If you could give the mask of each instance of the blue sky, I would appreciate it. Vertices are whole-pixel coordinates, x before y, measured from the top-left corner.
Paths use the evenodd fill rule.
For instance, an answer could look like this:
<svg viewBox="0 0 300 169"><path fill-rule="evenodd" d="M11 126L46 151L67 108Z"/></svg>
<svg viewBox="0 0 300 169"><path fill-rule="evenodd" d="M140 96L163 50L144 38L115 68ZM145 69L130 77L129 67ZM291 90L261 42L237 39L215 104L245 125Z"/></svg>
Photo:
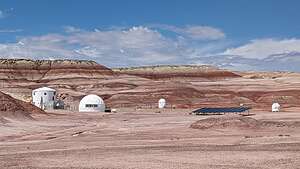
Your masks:
<svg viewBox="0 0 300 169"><path fill-rule="evenodd" d="M16 58L51 59L61 58L72 59L91 59L111 67L163 64L211 64L221 67L239 70L271 70L300 71L296 64L300 64L300 31L299 12L300 1L294 0L229 0L225 1L215 0L163 0L130 0L126 1L116 0L77 0L29 0L25 1L15 0L0 0L0 56L8 58Z"/></svg>

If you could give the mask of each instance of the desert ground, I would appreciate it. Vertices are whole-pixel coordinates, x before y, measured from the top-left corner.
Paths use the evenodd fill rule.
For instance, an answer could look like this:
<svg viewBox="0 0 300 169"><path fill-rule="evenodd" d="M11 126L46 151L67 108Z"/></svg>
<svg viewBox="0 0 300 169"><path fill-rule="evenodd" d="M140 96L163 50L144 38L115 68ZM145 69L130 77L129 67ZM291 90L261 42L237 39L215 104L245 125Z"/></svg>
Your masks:
<svg viewBox="0 0 300 169"><path fill-rule="evenodd" d="M300 109L295 108L287 109L283 112L270 112L258 110L251 110L251 116L225 115L205 116L189 115L190 109L166 109L159 112L157 109L129 109L118 109L117 113L82 113L66 111L52 111L45 114L32 114L33 119L14 120L1 124L0 141L0 168L93 168L116 169L151 169L155 168L162 169L170 168L181 169L236 168L245 169L249 168L262 169L295 169L300 167ZM219 119L218 123L210 123L207 127L204 119ZM203 123L204 128L192 128L191 124ZM251 123L253 119L264 123ZM242 117L242 122L236 119Z"/></svg>
<svg viewBox="0 0 300 169"><path fill-rule="evenodd" d="M92 168L115 169L221 169L233 168L245 169L249 168L258 169L300 169L300 73L290 72L237 72L206 65L169 65L111 69L92 61L64 60L53 60L0 59L0 168ZM57 99L65 102L64 110L50 110L44 111L32 105L32 99L31 94L33 89L46 86L55 89L57 93ZM88 94L95 94L102 97L107 107L116 108L117 113L78 113L78 107L79 101ZM234 107L242 105L252 108L249 116L244 116L231 114L223 115L199 116L189 113L193 110L203 107ZM167 102L167 108L163 110L156 109L159 98L165 98ZM281 112L270 112L273 101L281 104Z"/></svg>

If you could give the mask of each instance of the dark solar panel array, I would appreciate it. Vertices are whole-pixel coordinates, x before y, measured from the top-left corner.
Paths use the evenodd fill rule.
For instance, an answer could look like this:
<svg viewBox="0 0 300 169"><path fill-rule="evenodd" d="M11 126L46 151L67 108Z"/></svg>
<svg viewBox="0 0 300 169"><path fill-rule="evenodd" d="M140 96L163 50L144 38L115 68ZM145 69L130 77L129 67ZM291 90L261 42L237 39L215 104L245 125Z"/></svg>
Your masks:
<svg viewBox="0 0 300 169"><path fill-rule="evenodd" d="M212 114L229 113L241 113L246 111L252 108L246 107L229 107L227 108L204 108L198 109L193 111L193 113L200 114Z"/></svg>

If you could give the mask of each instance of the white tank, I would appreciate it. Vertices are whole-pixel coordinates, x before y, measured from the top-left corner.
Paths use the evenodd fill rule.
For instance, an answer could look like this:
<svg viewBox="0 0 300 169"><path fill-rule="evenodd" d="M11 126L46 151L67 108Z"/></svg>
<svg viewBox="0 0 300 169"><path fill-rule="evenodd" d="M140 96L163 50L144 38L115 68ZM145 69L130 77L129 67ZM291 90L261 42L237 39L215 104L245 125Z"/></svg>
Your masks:
<svg viewBox="0 0 300 169"><path fill-rule="evenodd" d="M158 108L162 109L163 108L164 108L166 104L166 100L164 98L160 98L162 99L159 99L158 104Z"/></svg>
<svg viewBox="0 0 300 169"><path fill-rule="evenodd" d="M44 110L47 109L53 109L54 107L54 103L56 100L56 90L55 90L51 88L45 87L41 87L43 88L39 88L32 91L32 104Z"/></svg>
<svg viewBox="0 0 300 169"><path fill-rule="evenodd" d="M272 112L279 112L280 110L280 104L278 103L273 103L272 106Z"/></svg>
<svg viewBox="0 0 300 169"><path fill-rule="evenodd" d="M88 95L83 98L82 99L79 104L79 112L104 112L105 110L105 106L104 102L102 98L96 95L92 94L91 94L89 95Z"/></svg>

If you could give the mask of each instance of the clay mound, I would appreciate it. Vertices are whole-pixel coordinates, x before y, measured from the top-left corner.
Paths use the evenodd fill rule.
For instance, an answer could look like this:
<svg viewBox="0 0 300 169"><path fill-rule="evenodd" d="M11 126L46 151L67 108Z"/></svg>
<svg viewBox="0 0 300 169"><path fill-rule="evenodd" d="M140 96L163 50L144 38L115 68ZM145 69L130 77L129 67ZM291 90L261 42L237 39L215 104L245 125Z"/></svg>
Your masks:
<svg viewBox="0 0 300 169"><path fill-rule="evenodd" d="M0 124L6 123L8 122L7 118L12 119L20 120L24 120L33 119L31 115L32 114L36 114L40 113L41 114L45 114L45 112L38 108L28 103L15 99L8 95L1 92L0 93Z"/></svg>
<svg viewBox="0 0 300 169"><path fill-rule="evenodd" d="M125 74L138 76L150 79L163 79L184 78L193 78L214 79L219 79L230 78L241 77L241 76L229 71L216 68L216 67L205 65L162 65L158 66L151 66L137 67L125 68L113 69L114 72L122 73Z"/></svg>
<svg viewBox="0 0 300 169"><path fill-rule="evenodd" d="M235 115L226 115L224 116L216 117L212 117L200 120L192 124L190 127L196 129L210 129L208 128L217 129L235 128L244 129L254 129L260 126L260 122L258 120L248 117L241 116Z"/></svg>
<svg viewBox="0 0 300 169"><path fill-rule="evenodd" d="M260 124L261 127L285 127L292 128L296 128L300 127L300 121L291 121L287 122L279 121L261 121Z"/></svg>
<svg viewBox="0 0 300 169"><path fill-rule="evenodd" d="M300 122L292 122L272 121L267 121L257 120L253 118L249 117L242 116L236 115L225 115L223 116L206 118L195 122L190 127L194 129L260 129L267 128L288 127L300 127Z"/></svg>

